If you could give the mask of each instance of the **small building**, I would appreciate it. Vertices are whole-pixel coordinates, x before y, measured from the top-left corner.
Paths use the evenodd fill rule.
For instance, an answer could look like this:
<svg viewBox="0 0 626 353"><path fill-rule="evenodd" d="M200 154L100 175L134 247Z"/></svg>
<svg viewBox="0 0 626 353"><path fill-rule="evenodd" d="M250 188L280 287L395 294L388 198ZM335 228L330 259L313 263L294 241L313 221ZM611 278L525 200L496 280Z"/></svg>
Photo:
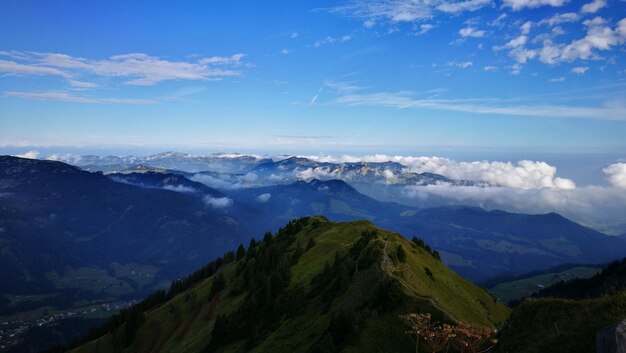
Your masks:
<svg viewBox="0 0 626 353"><path fill-rule="evenodd" d="M596 337L596 353L626 353L626 318L612 325L599 330Z"/></svg>

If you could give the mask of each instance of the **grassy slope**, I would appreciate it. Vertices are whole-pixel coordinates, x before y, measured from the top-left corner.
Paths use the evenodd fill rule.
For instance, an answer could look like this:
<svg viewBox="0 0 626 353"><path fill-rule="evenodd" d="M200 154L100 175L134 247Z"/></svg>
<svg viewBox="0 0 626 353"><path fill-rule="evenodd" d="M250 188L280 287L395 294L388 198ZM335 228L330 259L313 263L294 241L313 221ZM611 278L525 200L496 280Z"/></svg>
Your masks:
<svg viewBox="0 0 626 353"><path fill-rule="evenodd" d="M534 295L542 299L526 299L515 309L506 325L499 335L500 342L499 351L509 353L543 352L541 351L582 353L595 351L595 339L597 331L626 317L626 259L609 265L596 275L588 279L579 279L558 283Z"/></svg>
<svg viewBox="0 0 626 353"><path fill-rule="evenodd" d="M601 268L589 267L575 267L567 270L554 273L546 273L526 278L500 283L488 289L496 298L506 303L512 300L519 300L541 289L538 285L546 287L561 281L567 281L576 278L589 278L601 271Z"/></svg>
<svg viewBox="0 0 626 353"><path fill-rule="evenodd" d="M483 290L455 274L425 251L398 235L380 230L377 240L387 256L396 251L398 246L402 246L407 254L405 262L395 261L386 256L369 268L359 270L352 275L346 290L333 300L330 308L320 304L317 297L306 299L306 308L302 314L280 321L276 326L252 351L257 352L286 352L309 351L313 343L320 339L329 326L332 315L340 310L356 312L360 320L357 333L343 350L357 352L410 351L414 349L413 343L404 333L405 327L397 315L411 311L427 311L444 320L453 318L474 325L496 326L507 318L509 310ZM209 344L216 316L235 311L244 300L247 293L239 291L234 283L243 279L236 277L236 262L222 269L227 284L226 289L209 303L208 299L213 277L147 313L133 343L123 351L128 352L200 352ZM290 289L299 288L308 293L311 289L311 280L323 270L326 264L333 262L336 253L345 254L360 236L362 232L376 229L371 223L364 221L341 223L332 223L320 218L321 226L314 227L309 224L296 235L296 240L290 247L303 247L314 237L316 245L304 253L291 269ZM386 310L374 309L363 309L371 299L374 290L380 282L389 277L397 278L402 288L402 299L395 305ZM118 352L114 343L122 330L118 330L74 350L73 352ZM242 351L243 340L220 348L224 352ZM427 277L424 266L432 271L434 280Z"/></svg>
<svg viewBox="0 0 626 353"><path fill-rule="evenodd" d="M518 307L514 310L505 328L501 333L499 339L498 352L507 353L530 353L534 352L571 353L587 353L595 351L595 340L597 331L626 317L626 292L613 296L606 296L594 299L577 300L550 298L537 300L527 299Z"/></svg>

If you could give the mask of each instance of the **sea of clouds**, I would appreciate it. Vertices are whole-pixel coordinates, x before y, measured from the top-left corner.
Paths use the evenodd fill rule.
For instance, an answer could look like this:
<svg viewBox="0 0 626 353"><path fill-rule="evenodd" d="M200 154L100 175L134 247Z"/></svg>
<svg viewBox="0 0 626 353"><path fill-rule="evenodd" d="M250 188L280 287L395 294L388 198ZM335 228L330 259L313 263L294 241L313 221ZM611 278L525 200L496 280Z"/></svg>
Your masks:
<svg viewBox="0 0 626 353"><path fill-rule="evenodd" d="M487 209L500 209L508 211L536 214L540 213L557 212L580 223L611 234L626 234L626 162L619 162L608 165L597 171L603 174L606 183L599 185L577 186L575 181L557 176L557 168L545 162L539 161L522 160L517 162L487 161L456 161L448 158L377 155L359 157L349 156L331 157L306 156L320 162L345 163L394 161L406 166L406 171L417 173L429 172L439 174L455 180L471 180L479 183L470 186L441 183L434 185L412 185L404 186L399 201L420 206L428 206L430 201L437 204L480 206ZM299 171L299 176L305 178L326 178L334 176L327 169ZM396 176L392 171L385 171L385 178L392 181Z"/></svg>
<svg viewBox="0 0 626 353"><path fill-rule="evenodd" d="M520 160L516 162L506 161L459 161L444 157L418 156L398 156L380 154L361 156L300 156L314 161L340 164L361 162L370 163L396 162L404 166L402 173L434 173L456 180L473 181L474 185L458 185L447 183L438 183L434 185L401 185L395 188L394 200L407 204L423 207L445 205L466 205L517 212L537 214L538 213L557 212L580 223L611 234L626 234L626 162L620 161L603 166L597 172L604 177L605 183L597 185L577 186L573 180L559 176L557 168L543 161ZM218 189L227 190L275 184L285 181L285 175L273 175L262 177L250 172L242 175L224 174L195 174L192 179ZM341 178L350 183L351 176L326 167L295 169L289 179L309 180L315 178L324 180ZM382 195L398 182L398 171L382 170L380 174L383 184L372 185L369 196ZM233 201L228 198L210 198L204 201L210 206L216 208L229 207ZM38 153L31 151L19 156L27 158L39 158ZM276 161L291 157L286 155L276 156L266 156ZM258 202L266 202L271 198L269 194L259 198ZM181 192L192 192L183 188L177 188ZM368 195L367 190L359 189Z"/></svg>

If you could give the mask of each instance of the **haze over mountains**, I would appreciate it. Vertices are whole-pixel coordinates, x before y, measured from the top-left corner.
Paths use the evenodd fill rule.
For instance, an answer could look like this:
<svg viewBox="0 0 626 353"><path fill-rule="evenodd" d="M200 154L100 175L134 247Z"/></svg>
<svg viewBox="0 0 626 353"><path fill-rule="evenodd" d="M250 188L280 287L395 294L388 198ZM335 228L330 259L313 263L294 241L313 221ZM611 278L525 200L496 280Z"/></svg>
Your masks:
<svg viewBox="0 0 626 353"><path fill-rule="evenodd" d="M430 197L417 203L407 196L407 190L417 187L480 187L488 190L500 187L484 181L456 180L432 173L415 173L399 162L332 162L299 157L277 157L273 159L257 156L219 154L198 156L170 152L146 157L105 157L91 156L66 158L75 163L93 171L105 171L111 180L144 188L161 189L178 192L178 196L206 204L210 212L226 215L243 228L241 232L251 236L252 229L274 229L294 218L314 214L321 214L337 220L371 219L378 225L404 234L417 235L441 250L444 260L456 270L473 280L485 281L496 276L516 274L572 262L593 263L612 260L622 254L621 241L577 225L555 214L528 216L463 207L438 207L422 211L423 206L438 206L450 204L450 199ZM568 183L553 176L554 183Z"/></svg>
<svg viewBox="0 0 626 353"><path fill-rule="evenodd" d="M626 219L621 209L626 207L626 163L618 162L598 167L597 173L607 180L605 184L578 186L573 180L560 177L556 168L545 162L522 160L515 163L498 161L478 161L468 162L438 157L389 156L385 155L325 157L313 156L222 154L193 155L175 152L166 152L154 155L118 157L114 156L80 156L68 154L51 154L46 158L64 161L92 171L107 172L158 169L169 169L184 172L187 177L218 189L229 189L290 183L299 180L319 179L324 180L339 179L345 181L362 193L382 201L392 201L415 207L427 207L453 205L475 206L487 209L499 209L511 212L532 213L559 213L577 222L609 234L616 235L626 233Z"/></svg>

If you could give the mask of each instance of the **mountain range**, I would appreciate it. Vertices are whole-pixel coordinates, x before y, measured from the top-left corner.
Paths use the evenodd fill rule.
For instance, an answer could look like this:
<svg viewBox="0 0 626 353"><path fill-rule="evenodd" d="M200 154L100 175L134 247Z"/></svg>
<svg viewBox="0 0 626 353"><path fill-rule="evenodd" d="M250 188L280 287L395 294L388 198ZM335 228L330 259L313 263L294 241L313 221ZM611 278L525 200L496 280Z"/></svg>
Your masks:
<svg viewBox="0 0 626 353"><path fill-rule="evenodd" d="M288 184L300 180L320 179L325 180L339 179L345 181L367 195L379 198L385 197L391 200L401 196L400 187L410 185L435 185L444 183L454 185L481 185L475 181L455 180L433 173L414 173L406 166L397 162L321 162L309 158L293 156L256 156L236 154L213 154L198 156L176 152L165 152L159 154L139 157L135 156L120 157L116 156L54 156L59 160L82 168L89 171L101 171L107 173L119 173L169 170L184 174L191 179L197 178L201 181L218 188L256 187L280 184Z"/></svg>
<svg viewBox="0 0 626 353"><path fill-rule="evenodd" d="M99 173L92 173L59 162L0 157L0 242L3 255L0 259L0 292L6 295L44 294L79 291L97 298L110 296L113 291L116 297L126 294L131 295L142 288L151 291L155 286L188 272L249 238L245 225L219 208L208 207L205 199L220 199L221 193L200 184L193 184L202 188L203 197L191 196L183 192L154 187L140 187L116 181ZM85 285L74 279L89 276L93 281ZM248 219L255 219L247 210L234 208ZM2 308L4 312L24 307L23 303L15 307L9 305Z"/></svg>
<svg viewBox="0 0 626 353"><path fill-rule="evenodd" d="M611 237L579 225L557 214L527 215L465 207L416 208L398 203L380 201L364 194L343 180L305 179L258 187L242 186L216 189L202 182L200 176L217 175L221 173L210 171L188 173L161 167L148 167L138 162L125 171L91 172L61 162L33 160L5 156L0 158L0 269L0 317L48 317L42 308L58 313L100 311L100 305L126 305L186 274L265 231L275 231L292 219L312 215L322 215L334 221L368 220L377 226L429 244L450 268L472 281L480 282L504 275L517 275L566 263L603 263L622 257L626 250L626 239ZM228 174L237 178L260 174L266 169L276 171L282 164L260 159L252 161L246 156L244 174ZM12 321L15 327L34 327L39 323L19 320ZM298 165L309 162L292 158L287 163Z"/></svg>
<svg viewBox="0 0 626 353"><path fill-rule="evenodd" d="M621 257L626 251L626 241L617 237L611 237L577 224L557 214L531 215L518 214L501 211L488 211L478 208L454 206L420 209L391 202L383 202L362 194L343 180L325 180L311 179L257 188L252 187L223 190L235 205L246 205L257 210L261 216L258 220L265 228L273 230L292 219L313 214L323 215L333 220L340 221L367 219L384 228L423 239L440 251L443 261L468 279L480 282L504 275L518 275L567 263L603 263ZM181 177L166 173L109 174L114 179L122 178L137 185L146 185L162 178L161 186L169 182L170 188L188 186L191 181L181 182ZM200 191L201 185L194 188Z"/></svg>

